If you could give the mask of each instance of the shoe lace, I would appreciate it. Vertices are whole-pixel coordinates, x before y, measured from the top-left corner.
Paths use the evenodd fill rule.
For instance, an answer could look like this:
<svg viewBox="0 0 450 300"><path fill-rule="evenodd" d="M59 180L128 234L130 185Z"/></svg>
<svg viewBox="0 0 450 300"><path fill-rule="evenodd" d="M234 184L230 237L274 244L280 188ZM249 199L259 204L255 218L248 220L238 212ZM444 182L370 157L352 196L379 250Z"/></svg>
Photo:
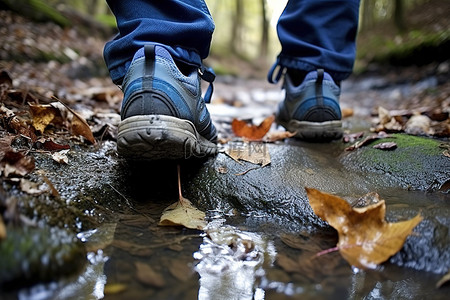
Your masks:
<svg viewBox="0 0 450 300"><path fill-rule="evenodd" d="M282 76L285 72L286 71L286 67L281 65L279 62L279 60L277 60L272 66L268 73L268 79L269 83L275 84L278 83ZM273 76L275 72L276 72L275 78L274 76Z"/></svg>
<svg viewBox="0 0 450 300"><path fill-rule="evenodd" d="M206 92L204 96L204 99L205 103L210 103L214 88L213 87L213 82L215 79L216 75L213 70L213 69L202 64L198 71L200 78L209 83L209 85Z"/></svg>

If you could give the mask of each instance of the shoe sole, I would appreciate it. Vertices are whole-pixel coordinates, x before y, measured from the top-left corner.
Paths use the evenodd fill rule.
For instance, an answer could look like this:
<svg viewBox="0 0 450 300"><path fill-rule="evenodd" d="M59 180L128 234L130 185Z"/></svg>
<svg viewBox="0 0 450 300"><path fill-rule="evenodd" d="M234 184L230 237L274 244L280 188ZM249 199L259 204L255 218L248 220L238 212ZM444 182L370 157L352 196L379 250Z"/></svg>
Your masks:
<svg viewBox="0 0 450 300"><path fill-rule="evenodd" d="M117 146L118 154L126 159L135 160L159 160L168 159L172 160L181 159L186 159L194 157L199 158L217 154L218 150L216 144L199 135L192 122L174 117L162 115L141 115L127 118L120 123L118 130Z"/></svg>
<svg viewBox="0 0 450 300"><path fill-rule="evenodd" d="M343 134L342 126L342 122L339 120L330 121L322 122L312 122L304 121L292 120L285 125L280 124L288 130L288 131L296 133L295 137L306 140L323 141L328 141L342 138Z"/></svg>

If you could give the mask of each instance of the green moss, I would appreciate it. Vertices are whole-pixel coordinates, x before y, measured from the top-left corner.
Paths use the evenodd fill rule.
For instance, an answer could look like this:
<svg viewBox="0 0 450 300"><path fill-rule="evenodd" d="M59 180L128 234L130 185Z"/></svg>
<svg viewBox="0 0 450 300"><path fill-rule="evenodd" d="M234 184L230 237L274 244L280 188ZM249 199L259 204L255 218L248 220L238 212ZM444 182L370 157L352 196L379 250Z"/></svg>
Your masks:
<svg viewBox="0 0 450 300"><path fill-rule="evenodd" d="M363 148L361 152L361 156L368 164L370 168L381 169L387 172L392 173L405 172L406 170L410 170L410 172L422 172L429 162L431 157L437 157L441 155L442 150L439 146L440 142L436 140L429 138L418 137L405 134L393 134L392 137L378 140ZM374 145L391 141L397 143L397 149L389 151L381 151L383 150L373 148Z"/></svg>

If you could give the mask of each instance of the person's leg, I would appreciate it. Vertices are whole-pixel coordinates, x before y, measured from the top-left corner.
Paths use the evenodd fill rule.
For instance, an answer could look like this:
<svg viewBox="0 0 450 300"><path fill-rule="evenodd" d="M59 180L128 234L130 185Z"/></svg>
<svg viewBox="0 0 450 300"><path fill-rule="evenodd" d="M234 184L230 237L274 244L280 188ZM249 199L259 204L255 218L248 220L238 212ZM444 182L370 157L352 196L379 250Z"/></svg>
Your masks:
<svg viewBox="0 0 450 300"><path fill-rule="evenodd" d="M119 31L118 37L107 43L104 50L104 55L112 80L121 86L124 93L117 142L118 154L126 158L138 160L179 159L209 155L217 153L216 141L217 137L215 128L203 100L200 85L200 76L211 83L215 76L203 68L201 60L208 55L214 24L203 0L166 0L162 1L142 0L109 0L108 4L116 17ZM204 100L209 100L211 94L207 92Z"/></svg>
<svg viewBox="0 0 450 300"><path fill-rule="evenodd" d="M341 115L338 101L340 93L340 82L348 77L352 72L356 51L355 42L357 30L359 11L359 0L290 0L280 18L278 23L277 30L282 49L273 68L269 73L269 81L277 83L285 69L284 87L286 91L286 99L280 104L276 120L290 131L297 131L297 137L312 139L332 139L341 137ZM279 67L278 73L274 75L275 67Z"/></svg>
<svg viewBox="0 0 450 300"><path fill-rule="evenodd" d="M201 66L201 60L208 56L214 27L214 23L206 5L203 0L166 0L162 1L142 0L106 0L116 18L119 34L105 45L104 52L104 57L112 79L115 83L120 84L127 70L136 51L150 42L163 44L173 57L177 60L197 67Z"/></svg>

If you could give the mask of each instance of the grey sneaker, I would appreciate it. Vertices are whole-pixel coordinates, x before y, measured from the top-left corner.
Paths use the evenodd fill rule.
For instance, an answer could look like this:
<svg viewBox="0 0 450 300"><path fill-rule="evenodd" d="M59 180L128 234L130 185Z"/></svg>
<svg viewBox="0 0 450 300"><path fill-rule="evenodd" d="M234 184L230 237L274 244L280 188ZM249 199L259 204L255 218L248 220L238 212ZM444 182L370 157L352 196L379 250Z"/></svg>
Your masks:
<svg viewBox="0 0 450 300"><path fill-rule="evenodd" d="M324 141L342 138L342 131L341 112L339 104L340 88L333 80L330 75L320 68L319 70L308 73L300 85L295 86L288 72L285 76L284 87L286 93L286 97L284 101L280 102L276 116L276 122L291 132L296 132L296 137L308 140Z"/></svg>
<svg viewBox="0 0 450 300"><path fill-rule="evenodd" d="M147 45L136 52L123 82L122 89L124 93L117 142L118 153L125 158L135 160L186 159L192 157L200 157L217 154L216 142L217 138L216 130L212 122L204 101L201 96L200 77L197 69L191 68L189 75L184 75L179 69L170 54L164 47L157 45Z"/></svg>

